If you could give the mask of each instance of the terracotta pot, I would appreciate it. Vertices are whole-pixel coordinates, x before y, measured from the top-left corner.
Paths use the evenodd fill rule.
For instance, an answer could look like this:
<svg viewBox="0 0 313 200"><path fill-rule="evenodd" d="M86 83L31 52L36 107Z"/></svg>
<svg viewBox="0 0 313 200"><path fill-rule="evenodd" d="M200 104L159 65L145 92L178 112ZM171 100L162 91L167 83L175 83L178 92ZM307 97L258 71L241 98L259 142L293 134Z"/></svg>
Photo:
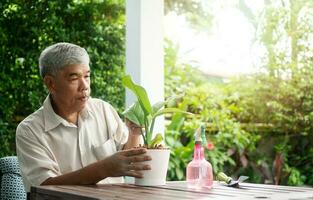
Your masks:
<svg viewBox="0 0 313 200"><path fill-rule="evenodd" d="M143 173L144 178L135 178L135 185L149 186L164 185L166 184L166 178L169 160L170 154L170 150L168 149L148 149L146 154L150 156L151 156L152 160L148 161L144 162L148 164L151 166L151 170L146 170L142 171Z"/></svg>

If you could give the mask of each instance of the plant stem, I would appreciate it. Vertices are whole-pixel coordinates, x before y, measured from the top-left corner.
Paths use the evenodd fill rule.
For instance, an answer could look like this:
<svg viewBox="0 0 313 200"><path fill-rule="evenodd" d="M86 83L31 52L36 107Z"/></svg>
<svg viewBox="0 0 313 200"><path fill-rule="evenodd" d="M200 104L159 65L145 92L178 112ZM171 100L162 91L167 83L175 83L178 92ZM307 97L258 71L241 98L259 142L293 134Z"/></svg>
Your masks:
<svg viewBox="0 0 313 200"><path fill-rule="evenodd" d="M150 126L150 130L149 130L151 134L150 133L150 138L147 140L151 141L151 139L152 135L155 122L155 118L153 118Z"/></svg>
<svg viewBox="0 0 313 200"><path fill-rule="evenodd" d="M144 121L145 127L145 138L144 136L145 141L144 141L146 146L148 147L149 145L149 133L150 135L149 131L148 120L146 120Z"/></svg>
<svg viewBox="0 0 313 200"><path fill-rule="evenodd" d="M144 145L145 143L146 145L147 141L146 137L142 129L140 131L144 141Z"/></svg>

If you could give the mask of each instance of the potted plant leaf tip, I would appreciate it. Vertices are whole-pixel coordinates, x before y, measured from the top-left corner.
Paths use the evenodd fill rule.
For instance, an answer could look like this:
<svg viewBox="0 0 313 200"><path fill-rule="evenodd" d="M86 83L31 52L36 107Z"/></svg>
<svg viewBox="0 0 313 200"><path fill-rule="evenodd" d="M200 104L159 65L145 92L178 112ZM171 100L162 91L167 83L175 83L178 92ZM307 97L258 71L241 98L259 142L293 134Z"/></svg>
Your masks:
<svg viewBox="0 0 313 200"><path fill-rule="evenodd" d="M143 171L144 178L140 179L136 178L135 180L135 184L138 185L153 186L151 185L164 185L166 182L166 174L169 160L170 150L162 146L163 138L162 134L158 133L152 138L153 134L155 121L157 117L167 113L175 113L192 114L181 110L177 108L172 108L164 107L175 98L170 98L166 101L158 102L153 105L151 105L149 98L146 91L142 86L135 84L129 75L124 76L122 82L124 86L132 91L138 100L123 112L123 114L126 118L139 126L143 127L141 130L141 134L143 138L144 145L147 149L147 155L151 155L152 160L147 162L151 165L151 170Z"/></svg>

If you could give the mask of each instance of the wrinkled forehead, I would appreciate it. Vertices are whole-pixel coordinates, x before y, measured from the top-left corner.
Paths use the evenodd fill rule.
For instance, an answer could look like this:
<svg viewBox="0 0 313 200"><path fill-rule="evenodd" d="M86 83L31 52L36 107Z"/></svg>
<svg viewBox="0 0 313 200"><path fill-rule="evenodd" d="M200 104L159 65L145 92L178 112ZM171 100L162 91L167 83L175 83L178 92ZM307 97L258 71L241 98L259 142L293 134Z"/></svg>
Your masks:
<svg viewBox="0 0 313 200"><path fill-rule="evenodd" d="M64 68L60 70L60 74L65 75L70 75L75 74L79 75L81 74L83 74L81 75L86 74L90 73L90 69L89 65L83 64L74 64L66 66Z"/></svg>

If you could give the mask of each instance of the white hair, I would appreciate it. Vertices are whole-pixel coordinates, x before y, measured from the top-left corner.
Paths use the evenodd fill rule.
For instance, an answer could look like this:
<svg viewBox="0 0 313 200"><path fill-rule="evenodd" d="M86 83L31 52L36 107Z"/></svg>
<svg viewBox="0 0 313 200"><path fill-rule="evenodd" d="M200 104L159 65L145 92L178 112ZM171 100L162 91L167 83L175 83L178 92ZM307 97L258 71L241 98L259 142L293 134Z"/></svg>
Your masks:
<svg viewBox="0 0 313 200"><path fill-rule="evenodd" d="M86 50L83 48L77 45L69 43L61 42L63 43L57 43L48 47L42 51L41 56L40 54L39 61L40 74L43 78L44 77L48 74L54 75L60 70L67 66L74 64L83 64L87 66L89 65L89 60L90 62L89 56Z"/></svg>

